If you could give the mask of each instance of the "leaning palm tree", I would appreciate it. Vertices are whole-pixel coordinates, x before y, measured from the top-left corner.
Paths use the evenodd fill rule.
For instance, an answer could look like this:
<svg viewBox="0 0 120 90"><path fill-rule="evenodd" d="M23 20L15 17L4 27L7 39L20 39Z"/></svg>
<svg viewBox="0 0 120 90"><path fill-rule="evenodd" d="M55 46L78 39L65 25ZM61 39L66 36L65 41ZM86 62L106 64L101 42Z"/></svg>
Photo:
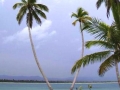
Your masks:
<svg viewBox="0 0 120 90"><path fill-rule="evenodd" d="M83 67L84 67L91 63L92 64L96 62L102 62L102 63L99 68L99 75L102 76L111 68L114 66L116 67L116 73L119 85L120 87L120 80L119 75L118 64L120 61L120 37L119 39L120 32L117 28L115 23L114 23L110 26L101 21L97 20L98 19L95 19L91 20L92 22L89 26L87 30L87 31L93 35L95 35L95 39L96 38L98 39L93 41L89 41L84 45L88 48L91 48L89 47L97 45L103 47L105 50L104 51L96 52L92 54L84 56L84 57L76 62L72 69L72 73L73 73L83 65Z"/></svg>
<svg viewBox="0 0 120 90"><path fill-rule="evenodd" d="M21 22L24 16L26 15L26 23L28 27L29 36L32 49L35 60L38 67L48 86L50 90L52 90L52 88L49 82L48 81L48 80L43 72L38 60L34 46L31 34L31 31L33 23L33 19L35 19L37 23L41 25L42 22L39 16L40 16L45 19L46 19L46 16L44 12L43 11L49 12L47 11L49 11L48 7L42 4L38 4L37 5L36 0L21 0L21 2L19 3L17 3L13 5L13 9L20 8L20 9L18 13L16 18L18 22L18 24L21 24Z"/></svg>
<svg viewBox="0 0 120 90"><path fill-rule="evenodd" d="M84 28L84 24L87 22L90 22L88 21L92 19L88 16L88 12L86 11L82 8L78 8L77 13L72 13L71 17L75 17L76 19L72 24L75 26L78 21L80 25L80 30L82 42L82 46L81 59L83 57L84 53L84 39L83 32L82 32ZM72 84L70 90L73 90L74 85L76 81L76 79L80 70L81 69L79 69L76 74L75 76Z"/></svg>
<svg viewBox="0 0 120 90"><path fill-rule="evenodd" d="M114 4L118 5L120 2L119 0L97 0L96 5L97 9L99 9L102 4L103 3L104 3L106 8L107 8L107 14L106 12L108 18L110 14L110 10L112 6L112 4Z"/></svg>

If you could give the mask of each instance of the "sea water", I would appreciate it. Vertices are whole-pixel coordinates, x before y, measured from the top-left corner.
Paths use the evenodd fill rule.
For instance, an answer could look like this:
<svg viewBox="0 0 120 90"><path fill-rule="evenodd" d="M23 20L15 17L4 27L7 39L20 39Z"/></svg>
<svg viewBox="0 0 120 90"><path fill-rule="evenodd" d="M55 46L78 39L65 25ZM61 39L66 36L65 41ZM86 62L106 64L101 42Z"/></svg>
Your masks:
<svg viewBox="0 0 120 90"><path fill-rule="evenodd" d="M49 90L46 84L44 83L0 83L0 90ZM99 83L93 83L95 84L90 84L92 85L92 89L91 90L119 90L120 89L117 83L101 83L97 84ZM55 83L53 84L54 83L51 84L54 90L69 90L69 89L71 85L71 83ZM75 90L81 86L82 86L82 90L89 90L88 88L88 84L77 83L76 85L75 83L74 90Z"/></svg>

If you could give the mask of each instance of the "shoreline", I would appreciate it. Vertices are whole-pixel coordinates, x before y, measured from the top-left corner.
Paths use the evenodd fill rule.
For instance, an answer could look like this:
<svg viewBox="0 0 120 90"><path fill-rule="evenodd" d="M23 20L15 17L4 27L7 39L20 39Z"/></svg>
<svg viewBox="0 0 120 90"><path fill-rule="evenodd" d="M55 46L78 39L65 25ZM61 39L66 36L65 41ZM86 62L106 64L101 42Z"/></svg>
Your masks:
<svg viewBox="0 0 120 90"><path fill-rule="evenodd" d="M112 84L117 83L119 82L78 82L75 84ZM46 82L0 82L1 83L10 83L13 84L11 83L18 84L46 84ZM71 84L73 83L61 82L58 83L54 82L55 83L51 82L53 83L49 82L52 84Z"/></svg>

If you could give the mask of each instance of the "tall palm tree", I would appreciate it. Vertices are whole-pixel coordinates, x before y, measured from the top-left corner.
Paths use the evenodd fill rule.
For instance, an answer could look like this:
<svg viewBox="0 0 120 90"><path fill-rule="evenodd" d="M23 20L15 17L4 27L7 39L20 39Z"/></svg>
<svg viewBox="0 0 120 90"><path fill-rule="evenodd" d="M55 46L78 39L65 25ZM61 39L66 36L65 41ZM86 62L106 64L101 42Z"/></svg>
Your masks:
<svg viewBox="0 0 120 90"><path fill-rule="evenodd" d="M72 24L75 26L78 21L80 25L80 30L82 42L82 46L81 59L83 57L84 53L84 39L83 32L82 32L84 28L84 24L90 20L92 19L88 16L88 12L86 11L82 8L78 8L77 13L72 13L71 17L75 17L76 19ZM79 69L76 74L75 76L72 84L70 90L73 90L75 82L76 82L76 79L80 70L81 69Z"/></svg>
<svg viewBox="0 0 120 90"><path fill-rule="evenodd" d="M50 90L52 90L52 88L49 82L48 81L48 80L43 72L38 60L34 46L31 34L31 31L33 23L33 19L35 19L36 22L41 25L42 22L39 16L40 16L45 19L46 19L46 16L44 12L43 11L49 12L47 11L49 11L48 7L42 4L38 4L37 5L36 0L21 0L21 2L19 3L17 3L13 5L13 9L20 8L19 12L18 13L16 18L18 22L18 24L21 24L21 20L22 21L24 16L26 16L26 23L28 27L29 36L32 49L35 60L37 65L39 69L39 70L44 78Z"/></svg>
<svg viewBox="0 0 120 90"><path fill-rule="evenodd" d="M108 18L110 14L110 10L112 6L112 4L114 4L118 5L120 2L119 0L97 0L96 5L97 9L99 9L102 4L103 3L104 3L106 8L107 8L107 16Z"/></svg>
<svg viewBox="0 0 120 90"><path fill-rule="evenodd" d="M116 24L114 23L110 26L101 21L97 20L98 19L94 19L90 21L92 21L92 24L90 24L87 30L87 31L93 35L95 35L95 39L96 38L98 39L93 41L88 41L85 46L88 48L91 48L89 47L97 45L102 47L107 50L105 50L100 52L96 52L92 54L84 56L84 57L76 62L72 69L72 73L73 73L79 68L83 65L84 67L89 64L91 63L92 64L96 62L102 62L102 63L99 68L99 75L102 76L111 68L114 66L116 67L116 73L119 85L120 87L120 80L119 75L118 64L120 61L120 37L119 39L120 31L116 28Z"/></svg>

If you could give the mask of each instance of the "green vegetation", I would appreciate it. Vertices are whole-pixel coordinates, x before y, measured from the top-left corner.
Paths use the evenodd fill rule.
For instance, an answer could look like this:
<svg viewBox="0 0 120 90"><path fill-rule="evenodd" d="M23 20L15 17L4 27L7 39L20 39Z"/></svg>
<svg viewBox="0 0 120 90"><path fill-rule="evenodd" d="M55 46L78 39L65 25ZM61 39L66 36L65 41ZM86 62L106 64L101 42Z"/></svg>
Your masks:
<svg viewBox="0 0 120 90"><path fill-rule="evenodd" d="M50 90L52 90L52 88L49 82L48 81L48 80L43 72L38 60L36 52L34 46L31 34L31 30L33 25L33 20L34 18L36 22L37 22L40 26L42 22L39 16L40 16L45 19L47 18L44 12L43 11L49 12L47 11L49 11L48 7L42 4L37 4L36 1L38 0L21 0L21 2L20 3L16 3L13 7L13 9L20 8L20 9L18 13L16 18L18 22L18 24L21 24L21 20L22 21L24 16L26 15L26 22L28 29L30 41L34 57L37 65L39 69L39 70L44 78Z"/></svg>
<svg viewBox="0 0 120 90"><path fill-rule="evenodd" d="M99 46L103 48L104 50L105 51L96 52L92 54L88 55L85 56L77 61L74 65L72 69L72 73L76 72L75 71L83 66L84 67L88 65L88 64L92 64L97 62L101 62L101 64L99 68L98 74L101 76L103 76L108 70L114 66L116 67L116 73L119 85L120 87L120 80L119 75L118 64L120 61L119 62L120 56L119 57L120 53L120 37L119 39L120 31L120 13L119 15L120 7L120 2L117 0L104 0L104 1L102 0L98 0L97 5L98 9L103 1L104 2L106 3L105 4L107 8L107 15L108 17L110 8L112 9L112 13L115 21L110 25L108 25L102 21L98 19L94 18L92 18L91 22L85 24L87 25L84 27L86 31L92 35L96 36L95 37L95 40L91 41L87 41L85 45L87 49L88 48L89 48L93 46Z"/></svg>
<svg viewBox="0 0 120 90"><path fill-rule="evenodd" d="M102 3L104 3L107 9L107 16L108 18L110 14L110 10L112 10L114 21L111 25L109 25L104 22L100 20L95 18L90 18L92 17L88 16L88 12L83 9L82 7L80 8L78 8L77 13L73 13L71 16L71 17L75 17L76 19L72 24L75 26L78 21L80 25L80 30L82 42L82 48L81 57L74 65L72 69L72 73L74 73L76 70L77 72L74 79L72 84L70 90L73 90L74 85L80 69L82 66L84 67L88 65L88 64L92 64L97 62L101 62L101 64L99 68L99 73L98 71L99 76L103 76L108 70L114 66L115 66L116 70L116 73L119 85L120 87L120 80L119 75L118 64L120 61L120 20L120 1L118 0L97 0L97 1L96 5L98 9L100 7ZM31 30L33 25L33 18L40 26L42 23L40 16L41 17L45 19L47 18L44 12L42 11L48 12L49 10L47 6L42 4L37 4L36 1L38 0L21 0L21 2L13 5L13 9L20 8L16 18L18 22L18 24L21 24L22 21L24 16L26 16L26 22L28 29L30 41L34 57L37 65L45 81L23 80L2 80L1 78L0 82L21 82L40 83L44 83L46 82L49 88L49 90L53 90L40 65L38 61L38 60L34 46L31 34ZM103 48L104 48L104 50L99 52L97 52L84 56L83 57L84 51L84 38L83 31L86 31L92 35L95 36L95 40L91 41L87 41L85 45L86 48L89 48L93 46L99 46ZM49 81L52 83L71 83L71 81ZM88 84L88 88L91 90L92 86Z"/></svg>
<svg viewBox="0 0 120 90"><path fill-rule="evenodd" d="M80 30L82 42L82 46L81 57L82 58L84 54L84 37L83 32L85 24L86 23L88 23L91 19L92 18L88 16L88 12L84 10L82 9L84 8L78 8L77 13L72 13L71 17L75 17L76 19L72 24L75 26L78 21L80 25ZM75 82L80 70L80 68L79 68L75 76L72 84L70 90L73 90ZM76 67L77 67L77 66L76 65Z"/></svg>

